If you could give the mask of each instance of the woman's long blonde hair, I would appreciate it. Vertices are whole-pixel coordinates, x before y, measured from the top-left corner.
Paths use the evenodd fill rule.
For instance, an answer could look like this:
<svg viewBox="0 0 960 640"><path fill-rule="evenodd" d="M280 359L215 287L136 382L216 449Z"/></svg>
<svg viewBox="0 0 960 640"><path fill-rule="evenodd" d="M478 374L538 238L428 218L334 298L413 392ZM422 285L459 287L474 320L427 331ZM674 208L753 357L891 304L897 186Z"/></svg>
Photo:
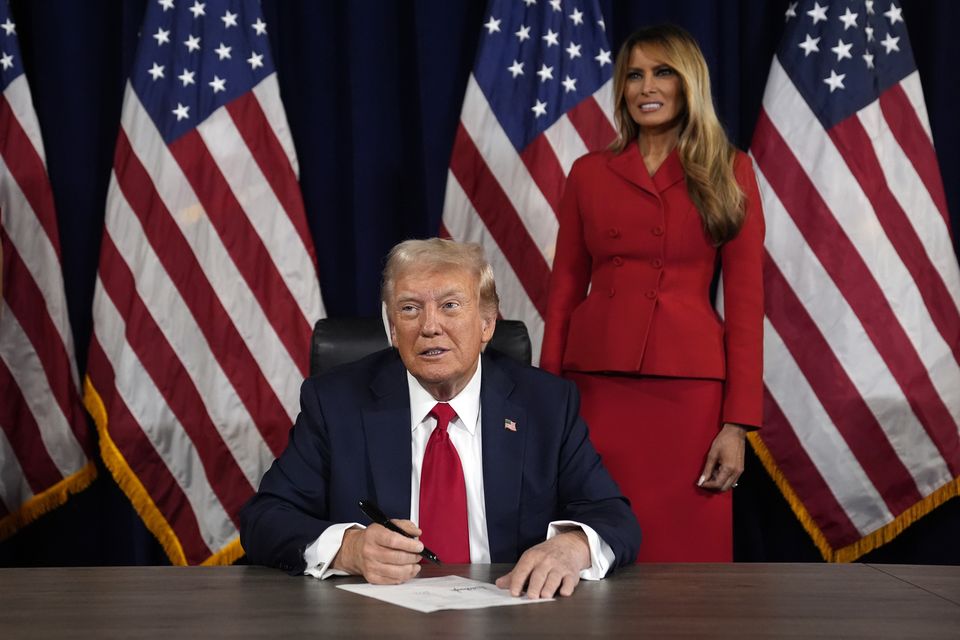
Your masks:
<svg viewBox="0 0 960 640"><path fill-rule="evenodd" d="M630 115L624 95L630 56L635 46L653 45L680 78L685 102L679 136L678 155L685 171L687 190L701 217L707 234L717 246L732 239L740 229L745 214L744 195L736 180L733 166L736 150L729 140L715 113L711 92L708 68L698 44L688 32L674 25L660 25L641 29L630 35L619 50L614 69L615 118L619 137L612 143L611 149L618 153L637 141L641 129Z"/></svg>

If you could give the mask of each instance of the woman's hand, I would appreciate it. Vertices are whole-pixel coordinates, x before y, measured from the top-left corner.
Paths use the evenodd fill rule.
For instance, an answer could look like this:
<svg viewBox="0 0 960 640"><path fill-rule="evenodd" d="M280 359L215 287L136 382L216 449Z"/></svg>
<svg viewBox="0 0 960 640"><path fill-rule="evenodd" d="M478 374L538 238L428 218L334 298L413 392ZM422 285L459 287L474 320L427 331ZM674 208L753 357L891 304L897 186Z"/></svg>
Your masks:
<svg viewBox="0 0 960 640"><path fill-rule="evenodd" d="M697 484L700 488L721 492L725 492L735 486L744 468L746 428L732 423L725 423L713 441L707 456L706 463Z"/></svg>

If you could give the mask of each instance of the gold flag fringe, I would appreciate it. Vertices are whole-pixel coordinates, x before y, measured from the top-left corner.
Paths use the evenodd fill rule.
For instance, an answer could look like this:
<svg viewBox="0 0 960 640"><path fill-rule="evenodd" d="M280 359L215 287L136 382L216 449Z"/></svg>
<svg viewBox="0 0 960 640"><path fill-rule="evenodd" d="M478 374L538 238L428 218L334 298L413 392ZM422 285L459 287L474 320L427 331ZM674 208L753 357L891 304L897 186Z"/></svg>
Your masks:
<svg viewBox="0 0 960 640"><path fill-rule="evenodd" d="M239 537L235 538L219 551L201 563L202 566L214 566L229 565L233 563L244 555L244 551L240 543Z"/></svg>
<svg viewBox="0 0 960 640"><path fill-rule="evenodd" d="M78 471L68 476L42 492L33 496L17 509L0 519L0 541L7 539L24 526L34 521L51 510L64 504L70 496L87 488L97 476L97 470L94 462L90 461Z"/></svg>
<svg viewBox="0 0 960 640"><path fill-rule="evenodd" d="M915 522L949 499L960 495L960 478L956 478L945 484L897 516L890 522L849 545L837 549L831 546L802 503L779 468L757 432L748 433L749 442L768 473L780 490L803 527L817 547L825 561L839 563L851 562L891 541Z"/></svg>
<svg viewBox="0 0 960 640"><path fill-rule="evenodd" d="M188 564L181 544L175 532L160 511L109 435L107 411L99 394L88 377L84 378L84 404L95 421L99 435L100 448L103 461L147 527L160 543L172 564L184 566ZM223 548L205 560L200 564L207 566L232 564L244 554L237 537Z"/></svg>

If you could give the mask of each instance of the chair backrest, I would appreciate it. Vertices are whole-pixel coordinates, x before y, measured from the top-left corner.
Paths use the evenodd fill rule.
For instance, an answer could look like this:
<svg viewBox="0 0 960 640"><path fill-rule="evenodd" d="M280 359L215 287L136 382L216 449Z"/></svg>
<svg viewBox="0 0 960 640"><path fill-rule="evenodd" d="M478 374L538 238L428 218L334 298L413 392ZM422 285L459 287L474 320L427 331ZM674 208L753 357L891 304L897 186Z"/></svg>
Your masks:
<svg viewBox="0 0 960 640"><path fill-rule="evenodd" d="M310 374L314 375L339 365L354 361L389 346L381 318L327 318L318 320L314 328L311 342L310 365ZM494 335L488 346L525 364L530 364L532 357L531 343L525 324L520 320L501 320L497 324Z"/></svg>

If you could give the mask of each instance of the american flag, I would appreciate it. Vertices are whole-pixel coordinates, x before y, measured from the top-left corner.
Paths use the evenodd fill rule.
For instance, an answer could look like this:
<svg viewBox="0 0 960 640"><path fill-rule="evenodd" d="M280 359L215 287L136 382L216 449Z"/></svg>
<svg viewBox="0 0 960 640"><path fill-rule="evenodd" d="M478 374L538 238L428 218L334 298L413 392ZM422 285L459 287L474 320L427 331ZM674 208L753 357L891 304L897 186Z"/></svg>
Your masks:
<svg viewBox="0 0 960 640"><path fill-rule="evenodd" d="M98 425L103 459L174 564L227 563L243 554L238 539L238 511L285 443L287 431L298 413L298 385L307 374L311 328L323 312L313 250L298 184L297 163L269 50L267 28L256 0L151 0L146 12L136 59L127 85L110 186L93 307L94 333L91 341L85 400Z"/></svg>
<svg viewBox="0 0 960 640"><path fill-rule="evenodd" d="M95 476L95 467L90 460L91 435L80 400L77 370L64 290L58 228L40 131L23 67L14 23L6 0L0 0L0 201L2 256L2 300L0 304L0 527L0 540L12 534L17 528L65 501L68 495L87 486Z"/></svg>
<svg viewBox="0 0 960 640"><path fill-rule="evenodd" d="M752 146L766 214L765 428L753 437L753 445L827 560L849 561L895 537L906 526L959 491L960 460L960 274L951 242L948 213L921 89L900 7L896 1L791 2L786 13L786 32L771 69Z"/></svg>
<svg viewBox="0 0 960 640"><path fill-rule="evenodd" d="M441 234L483 245L494 270L504 318L524 320L532 338L534 363L539 361L548 286L558 226L557 214L565 180L574 160L588 152L604 148L615 138L611 93L612 58L597 0L492 0L489 5L474 69L469 79L449 168Z"/></svg>

